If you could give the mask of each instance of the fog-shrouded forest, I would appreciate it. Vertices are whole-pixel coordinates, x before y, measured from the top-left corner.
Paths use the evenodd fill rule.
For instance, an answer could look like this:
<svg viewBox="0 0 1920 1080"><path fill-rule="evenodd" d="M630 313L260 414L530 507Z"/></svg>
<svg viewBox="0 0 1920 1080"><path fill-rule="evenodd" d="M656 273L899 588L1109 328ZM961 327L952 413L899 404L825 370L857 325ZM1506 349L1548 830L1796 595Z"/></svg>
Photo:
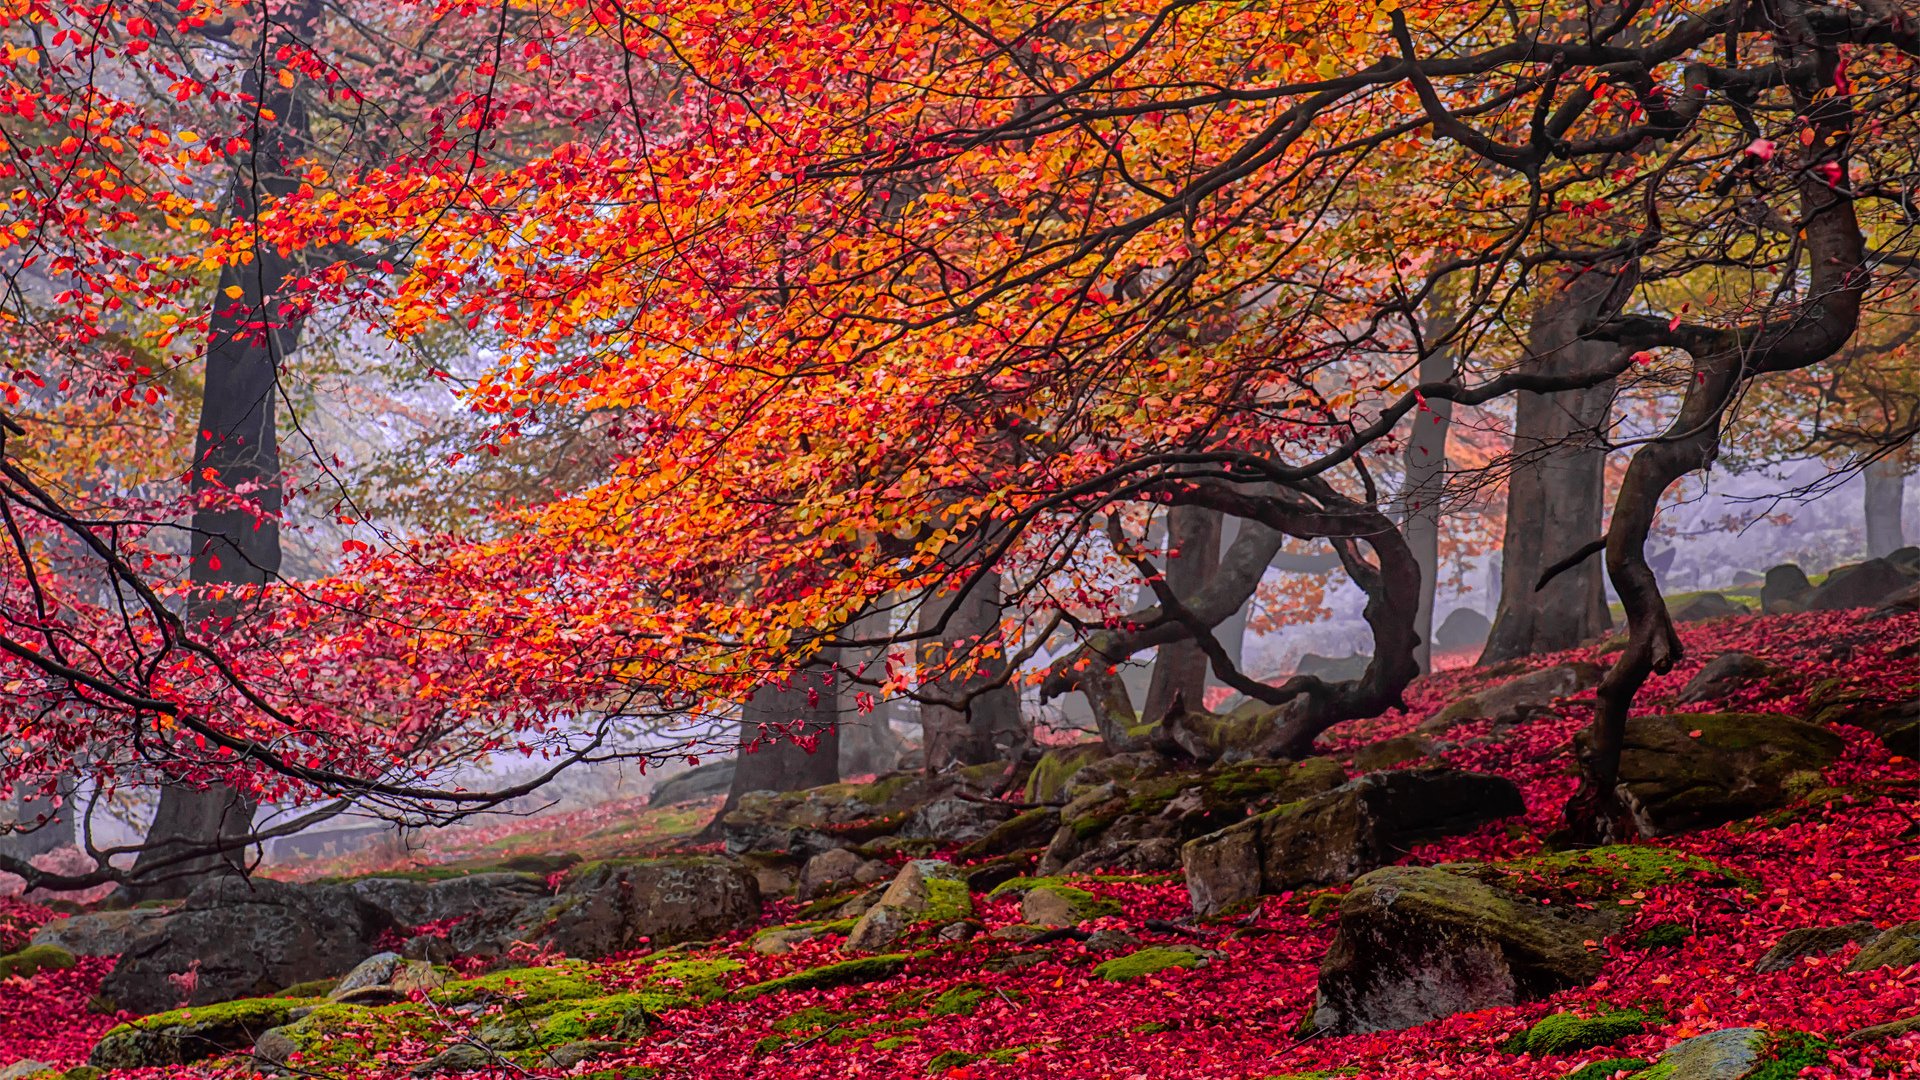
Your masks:
<svg viewBox="0 0 1920 1080"><path fill-rule="evenodd" d="M0 7L0 1080L492 1080L1036 1076L1097 1080L1853 1080L1920 1075L1920 9L1911 0L855 2L708 0L16 0Z"/></svg>

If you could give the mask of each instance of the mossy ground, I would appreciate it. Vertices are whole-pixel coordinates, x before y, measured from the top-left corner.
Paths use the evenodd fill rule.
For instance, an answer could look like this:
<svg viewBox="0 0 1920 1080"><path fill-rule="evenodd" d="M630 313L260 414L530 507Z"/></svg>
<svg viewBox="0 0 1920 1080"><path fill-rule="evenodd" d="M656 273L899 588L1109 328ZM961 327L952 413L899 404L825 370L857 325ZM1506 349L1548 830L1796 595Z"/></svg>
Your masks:
<svg viewBox="0 0 1920 1080"><path fill-rule="evenodd" d="M1652 1017L1638 1010L1609 1010L1588 1017L1569 1012L1556 1013L1544 1018L1507 1042L1503 1049L1516 1053L1524 1052L1540 1056L1563 1056L1585 1050L1609 1045L1644 1031Z"/></svg>
<svg viewBox="0 0 1920 1080"><path fill-rule="evenodd" d="M904 954L883 954L869 957L862 957L795 972L788 975L743 987L731 994L735 1000L750 1001L768 994L851 985L888 979L900 972L910 958Z"/></svg>
<svg viewBox="0 0 1920 1080"><path fill-rule="evenodd" d="M1149 976L1171 969L1184 969L1197 967L1204 963L1204 959L1197 951L1174 947L1156 947L1142 948L1129 954L1102 962L1093 969L1097 977L1111 981L1126 981Z"/></svg>
<svg viewBox="0 0 1920 1080"><path fill-rule="evenodd" d="M50 970L70 970L76 966L76 958L66 950L52 945L31 945L15 953L0 957L0 978L29 978L41 971Z"/></svg>

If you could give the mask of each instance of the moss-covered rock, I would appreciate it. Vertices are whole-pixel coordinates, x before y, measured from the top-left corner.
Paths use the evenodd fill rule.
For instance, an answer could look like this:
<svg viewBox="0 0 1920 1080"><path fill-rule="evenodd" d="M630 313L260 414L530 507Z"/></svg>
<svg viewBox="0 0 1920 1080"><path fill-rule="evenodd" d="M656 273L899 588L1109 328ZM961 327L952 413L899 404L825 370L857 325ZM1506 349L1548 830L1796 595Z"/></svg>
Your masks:
<svg viewBox="0 0 1920 1080"><path fill-rule="evenodd" d="M1871 922L1858 921L1834 926L1800 928L1786 932L1755 964L1755 971L1764 974L1786 971L1794 967L1805 957L1830 955L1852 944L1871 940L1879 933Z"/></svg>
<svg viewBox="0 0 1920 1080"><path fill-rule="evenodd" d="M1824 1064L1830 1043L1800 1032L1771 1032L1755 1028L1733 1028L1712 1032L1685 1040L1665 1050L1653 1065L1633 1075L1632 1080L1791 1080L1809 1066Z"/></svg>
<svg viewBox="0 0 1920 1080"><path fill-rule="evenodd" d="M155 1014L113 1028L101 1037L89 1056L89 1065L106 1070L186 1064L212 1057L249 1049L263 1032L287 1023L293 1010L316 1002L281 998L246 999Z"/></svg>
<svg viewBox="0 0 1920 1080"><path fill-rule="evenodd" d="M1587 1064L1565 1075L1561 1080L1612 1080L1617 1075L1624 1072L1629 1073L1646 1068L1650 1063L1644 1058L1609 1058Z"/></svg>
<svg viewBox="0 0 1920 1080"><path fill-rule="evenodd" d="M1188 969L1204 966L1209 960L1203 951L1194 948L1152 946L1102 962L1093 969L1094 976L1110 981L1129 981L1154 975L1170 969Z"/></svg>
<svg viewBox="0 0 1920 1080"><path fill-rule="evenodd" d="M12 954L0 957L0 979L12 977L29 978L43 970L70 970L78 963L73 954L62 948L48 944L32 945Z"/></svg>
<svg viewBox="0 0 1920 1080"><path fill-rule="evenodd" d="M967 1065L983 1061L995 1064L1006 1064L1016 1060L1032 1048L1023 1045L982 1052L970 1052L950 1050L939 1053L929 1060L926 1071L929 1075L940 1076Z"/></svg>
<svg viewBox="0 0 1920 1080"><path fill-rule="evenodd" d="M582 1000L606 995L609 989L595 977L593 968L582 962L569 961L551 966L508 969L449 983L431 992L430 997L438 1004L453 1006L475 1003L517 1002L524 1005L567 1000Z"/></svg>
<svg viewBox="0 0 1920 1080"><path fill-rule="evenodd" d="M1025 801L1031 803L1063 803L1068 800L1067 783L1083 768L1110 755L1103 743L1095 741L1050 749L1037 762L1028 778L1024 794Z"/></svg>
<svg viewBox="0 0 1920 1080"><path fill-rule="evenodd" d="M1873 937L1862 949L1847 969L1855 972L1889 968L1906 968L1920 963L1920 920L1897 925Z"/></svg>
<svg viewBox="0 0 1920 1080"><path fill-rule="evenodd" d="M1050 806L1042 806L1025 811L996 826L983 837L961 847L955 854L956 858L969 862L1024 850L1044 847L1059 826L1061 818L1060 809Z"/></svg>
<svg viewBox="0 0 1920 1080"><path fill-rule="evenodd" d="M1607 1046L1631 1036L1643 1033L1652 1017L1638 1010L1609 1010L1595 1015L1585 1016L1570 1012L1555 1013L1544 1018L1510 1040L1503 1048L1514 1053L1528 1053L1537 1056L1565 1056L1584 1050Z"/></svg>
<svg viewBox="0 0 1920 1080"><path fill-rule="evenodd" d="M903 970L909 959L908 955L895 953L851 959L800 971L784 976L739 988L731 996L734 1000L749 1001L769 994L861 984L892 978Z"/></svg>
<svg viewBox="0 0 1920 1080"><path fill-rule="evenodd" d="M1022 901L1022 920L1027 924L1046 927L1061 927L1076 926L1091 919L1119 914L1121 907L1117 902L1082 889L1060 884L1043 884L1026 889Z"/></svg>
<svg viewBox="0 0 1920 1080"><path fill-rule="evenodd" d="M1837 759L1845 743L1824 727L1779 714L1720 712L1633 717L1627 723L1620 763L1620 792L1642 836L1657 837L1704 828L1754 816L1791 800L1795 779L1816 774ZM1590 752L1589 733L1576 736L1576 747L1583 756Z"/></svg>

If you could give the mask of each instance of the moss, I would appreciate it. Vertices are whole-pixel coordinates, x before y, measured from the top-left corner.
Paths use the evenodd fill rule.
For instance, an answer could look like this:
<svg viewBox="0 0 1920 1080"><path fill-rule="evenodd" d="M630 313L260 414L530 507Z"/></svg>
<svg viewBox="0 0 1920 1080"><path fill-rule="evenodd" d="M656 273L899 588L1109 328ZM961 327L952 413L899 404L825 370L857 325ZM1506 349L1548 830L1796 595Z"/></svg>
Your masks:
<svg viewBox="0 0 1920 1080"><path fill-rule="evenodd" d="M680 987L686 996L703 1000L714 1000L724 995L729 976L744 969L744 965L738 961L724 957L665 961L655 964L651 970L650 982L659 982Z"/></svg>
<svg viewBox="0 0 1920 1080"><path fill-rule="evenodd" d="M1027 781L1024 797L1028 803L1044 803L1063 800L1068 781L1084 767L1094 761L1107 756L1106 748L1100 742L1087 742L1065 747L1057 747L1046 752L1036 764Z"/></svg>
<svg viewBox="0 0 1920 1080"><path fill-rule="evenodd" d="M774 1030L785 1033L811 1031L844 1023L858 1018L861 1014L834 1010L819 1006L809 1006L780 1019L772 1025Z"/></svg>
<svg viewBox="0 0 1920 1080"><path fill-rule="evenodd" d="M875 889L885 889L885 883L879 885L863 887L819 898L802 906L796 914L803 921L820 919L835 912L841 907Z"/></svg>
<svg viewBox="0 0 1920 1080"><path fill-rule="evenodd" d="M638 1038L651 1030L651 1020L660 1010L683 1003L678 997L656 993L636 992L614 995L578 1004L550 1015L535 1026L536 1043L549 1046L581 1040L605 1038Z"/></svg>
<svg viewBox="0 0 1920 1080"><path fill-rule="evenodd" d="M1156 946L1141 949L1129 954L1108 960L1096 966L1093 972L1097 977L1111 981L1125 981L1150 976L1173 968L1188 969L1203 965L1204 959L1198 952L1188 949Z"/></svg>
<svg viewBox="0 0 1920 1080"><path fill-rule="evenodd" d="M1634 844L1544 853L1496 864L1446 864L1441 869L1465 871L1523 893L1537 893L1541 888L1562 889L1585 899L1609 898L1617 894L1683 883L1754 888L1755 881L1711 860L1652 845Z"/></svg>
<svg viewBox="0 0 1920 1080"><path fill-rule="evenodd" d="M309 999L326 997L339 982L334 979L317 979L294 984L272 995L277 998Z"/></svg>
<svg viewBox="0 0 1920 1080"><path fill-rule="evenodd" d="M1097 895L1086 890L1066 885L1050 884L1037 886L1026 892L1045 892L1066 901L1073 920L1077 923L1097 918L1119 914L1122 909L1118 902Z"/></svg>
<svg viewBox="0 0 1920 1080"><path fill-rule="evenodd" d="M1175 1025L1169 1022L1159 1021L1154 1021L1131 1025L1128 1032L1139 1035L1147 1035L1167 1032L1175 1029Z"/></svg>
<svg viewBox="0 0 1920 1080"><path fill-rule="evenodd" d="M1145 875L1118 875L1090 877L1067 877L1057 876L1015 877L996 886L986 895L988 900L999 900L1011 896L1022 896L1028 891L1038 888L1076 888L1080 884L1095 882L1154 884L1166 883L1177 878L1176 874L1149 874Z"/></svg>
<svg viewBox="0 0 1920 1080"><path fill-rule="evenodd" d="M82 1065L65 1070L61 1075L64 1080L99 1080L104 1075L103 1070L92 1066Z"/></svg>
<svg viewBox="0 0 1920 1080"><path fill-rule="evenodd" d="M1648 1067L1649 1062L1641 1058L1612 1058L1590 1063L1565 1075L1562 1080L1611 1080L1617 1074L1623 1071L1631 1073Z"/></svg>
<svg viewBox="0 0 1920 1080"><path fill-rule="evenodd" d="M1610 1010L1594 1016L1584 1017L1568 1012L1557 1013L1544 1018L1511 1040L1502 1048L1515 1053L1524 1052L1539 1056L1563 1056L1585 1050L1608 1045L1644 1031L1651 1017L1637 1010Z"/></svg>
<svg viewBox="0 0 1920 1080"><path fill-rule="evenodd" d="M951 1050L936 1055L928 1062L926 1070L929 1075L939 1075L964 1066L982 1061L998 1064L1006 1064L1015 1060L1031 1048L1027 1044L979 1053Z"/></svg>
<svg viewBox="0 0 1920 1080"><path fill-rule="evenodd" d="M406 1043L436 1042L443 1037L444 1022L427 1009L412 1003L370 1008L335 1003L322 1005L284 1028L284 1033L300 1053L300 1068L327 1073L374 1062L376 1058Z"/></svg>
<svg viewBox="0 0 1920 1080"><path fill-rule="evenodd" d="M432 992L433 1001L445 1005L456 1005L489 1000L511 1000L526 1004L564 1000L581 1000L604 996L608 989L591 976L591 969L584 963L570 961L556 966L510 969L449 983Z"/></svg>
<svg viewBox="0 0 1920 1080"><path fill-rule="evenodd" d="M1645 949L1678 947L1690 939L1694 932L1691 927L1679 922L1665 921L1651 925L1637 936L1633 943L1635 947Z"/></svg>
<svg viewBox="0 0 1920 1080"><path fill-rule="evenodd" d="M249 1026L259 1030L284 1024L290 1010L313 1002L278 998L248 998L223 1003L189 1007L147 1016L113 1028L108 1034L130 1031L156 1031L161 1029L221 1026L228 1025Z"/></svg>
<svg viewBox="0 0 1920 1080"><path fill-rule="evenodd" d="M972 1016L982 1001L997 997L1016 1003L1023 1003L1027 996L1019 991L998 990L976 983L964 982L950 987L932 1000L928 1007L929 1014L933 1016Z"/></svg>
<svg viewBox="0 0 1920 1080"><path fill-rule="evenodd" d="M903 1035L893 1036L879 1040L874 1044L877 1049L890 1051L906 1046L918 1040L918 1035L909 1033Z"/></svg>
<svg viewBox="0 0 1920 1080"><path fill-rule="evenodd" d="M183 1064L251 1047L259 1032L285 1024L292 1009L314 1003L292 999L256 998L168 1011L114 1027L97 1041L88 1064L107 1069Z"/></svg>
<svg viewBox="0 0 1920 1080"><path fill-rule="evenodd" d="M1811 1066L1826 1065L1831 1043L1817 1036L1802 1032L1783 1032L1772 1037L1768 1050L1769 1060L1748 1076L1747 1080L1791 1080L1800 1076L1803 1070Z"/></svg>
<svg viewBox="0 0 1920 1080"><path fill-rule="evenodd" d="M788 975L743 987L733 993L733 1000L749 1001L771 993L835 987L885 980L899 974L909 958L904 954L883 954L858 958L792 973Z"/></svg>
<svg viewBox="0 0 1920 1080"><path fill-rule="evenodd" d="M928 879L926 883L928 894L928 905L917 917L916 921L944 925L970 917L974 913L971 897L965 882L941 879Z"/></svg>
<svg viewBox="0 0 1920 1080"><path fill-rule="evenodd" d="M30 946L10 955L0 957L0 978L14 977L27 978L43 970L71 970L77 962L74 956L66 950L56 946L43 944Z"/></svg>

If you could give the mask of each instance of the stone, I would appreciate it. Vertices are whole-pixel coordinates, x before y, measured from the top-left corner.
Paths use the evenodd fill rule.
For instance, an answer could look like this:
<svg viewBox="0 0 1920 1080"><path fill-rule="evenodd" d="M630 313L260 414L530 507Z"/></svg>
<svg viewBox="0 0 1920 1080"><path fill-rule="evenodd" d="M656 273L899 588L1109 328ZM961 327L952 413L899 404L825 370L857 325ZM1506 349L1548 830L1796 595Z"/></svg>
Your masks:
<svg viewBox="0 0 1920 1080"><path fill-rule="evenodd" d="M654 788L647 804L652 807L662 807L683 804L726 795L730 789L736 765L735 759L730 756L719 760L690 768L663 779Z"/></svg>
<svg viewBox="0 0 1920 1080"><path fill-rule="evenodd" d="M1140 943L1139 939L1124 931L1107 928L1092 931L1082 945L1088 952L1109 952L1136 948Z"/></svg>
<svg viewBox="0 0 1920 1080"><path fill-rule="evenodd" d="M997 825L985 835L961 847L955 855L959 859L971 861L1004 855L1019 851L1045 847L1060 825L1061 815L1059 808L1051 806L1039 806L1021 813Z"/></svg>
<svg viewBox="0 0 1920 1080"><path fill-rule="evenodd" d="M950 864L934 860L916 860L906 864L872 907L861 916L840 948L846 952L880 952L890 945L912 926L927 922L946 924L972 915L973 907L962 874Z"/></svg>
<svg viewBox="0 0 1920 1080"><path fill-rule="evenodd" d="M1806 610L1840 610L1878 606L1910 586L1914 580L1886 559L1871 559L1843 571L1836 570L1806 594L1803 601Z"/></svg>
<svg viewBox="0 0 1920 1080"><path fill-rule="evenodd" d="M1182 851L1190 897L1198 914L1216 914L1255 896L1303 887L1344 883L1398 858L1416 841L1469 831L1491 821L1524 813L1524 803L1517 787L1502 777L1444 768L1375 772L1328 792L1293 802L1187 844Z"/></svg>
<svg viewBox="0 0 1920 1080"><path fill-rule="evenodd" d="M1491 622L1486 615L1472 608L1455 608L1442 620L1433 635L1433 646L1444 651L1461 650L1484 646L1491 634Z"/></svg>
<svg viewBox="0 0 1920 1080"><path fill-rule="evenodd" d="M87 913L52 920L42 925L33 935L31 944L56 946L76 956L116 956L127 952L133 941L162 924L171 917L172 911L156 908L135 908Z"/></svg>
<svg viewBox="0 0 1920 1080"><path fill-rule="evenodd" d="M1429 867L1387 867L1363 876L1339 905L1337 933L1321 965L1313 1027L1317 1034L1349 1034L1402 1029L1461 1012L1524 1003L1590 982L1604 966L1605 955L1581 944L1601 934L1575 910L1551 908L1466 875Z"/></svg>
<svg viewBox="0 0 1920 1080"><path fill-rule="evenodd" d="M1887 554L1885 560L1903 573L1911 577L1920 578L1920 545L1906 545Z"/></svg>
<svg viewBox="0 0 1920 1080"><path fill-rule="evenodd" d="M101 1069L142 1068L189 1064L206 1058L252 1050L260 1034L289 1023L295 1010L309 1004L294 999L256 998L158 1013L112 1028L100 1038L89 1055L88 1064Z"/></svg>
<svg viewBox="0 0 1920 1080"><path fill-rule="evenodd" d="M1788 802L1792 779L1814 777L1837 758L1845 745L1839 736L1824 727L1776 714L1720 712L1632 717L1627 723L1620 762L1618 792L1643 836L1658 837L1696 830L1746 818ZM1590 752L1590 732L1583 731L1575 737L1576 750L1584 759Z"/></svg>
<svg viewBox="0 0 1920 1080"><path fill-rule="evenodd" d="M1767 1062L1768 1035L1764 1030L1753 1028L1722 1029L1694 1037L1676 1044L1661 1054L1656 1067L1662 1075L1684 1080L1745 1080Z"/></svg>
<svg viewBox="0 0 1920 1080"><path fill-rule="evenodd" d="M446 1048L412 1070L412 1076L423 1077L452 1073L460 1073L476 1071L495 1063L495 1054L486 1048L472 1043L457 1043Z"/></svg>
<svg viewBox="0 0 1920 1080"><path fill-rule="evenodd" d="M1067 784L1081 769L1110 755L1103 743L1095 741L1050 749L1044 753L1029 776L1024 793L1024 801L1031 803L1065 803L1069 797L1066 791Z"/></svg>
<svg viewBox="0 0 1920 1080"><path fill-rule="evenodd" d="M499 955L514 941L550 946L576 959L594 959L648 945L659 947L717 937L752 924L760 914L762 903L756 879L742 863L718 857L682 856L656 859L625 859L583 864L568 874L555 897L532 903L513 916L506 928L488 927L485 920L472 920L456 925L448 935L462 954Z"/></svg>
<svg viewBox="0 0 1920 1080"><path fill-rule="evenodd" d="M1882 602L1873 614L1878 617L1884 617L1920 611L1920 582L1917 582L1893 594Z"/></svg>
<svg viewBox="0 0 1920 1080"><path fill-rule="evenodd" d="M1675 622L1688 623L1740 615L1750 614L1749 609L1717 592L1703 592L1690 597L1678 604L1669 606L1669 615Z"/></svg>
<svg viewBox="0 0 1920 1080"><path fill-rule="evenodd" d="M541 1065L565 1071L590 1059L622 1051L630 1048L629 1044L615 1041L586 1039L570 1041L543 1051L541 1055Z"/></svg>
<svg viewBox="0 0 1920 1080"><path fill-rule="evenodd" d="M787 929L772 929L756 934L752 940L751 947L754 952L761 955L781 955L791 951L794 946L817 937L819 931L810 927Z"/></svg>
<svg viewBox="0 0 1920 1080"><path fill-rule="evenodd" d="M809 901L844 890L854 883L855 874L871 861L848 849L837 848L811 857L801 869L797 886L797 898L802 901Z"/></svg>
<svg viewBox="0 0 1920 1080"><path fill-rule="evenodd" d="M1435 745L1433 740L1423 735L1414 734L1396 737L1365 745L1355 750L1353 760L1355 769L1364 772L1380 771L1430 756Z"/></svg>
<svg viewBox="0 0 1920 1080"><path fill-rule="evenodd" d="M22 1059L0 1069L0 1080L25 1080L40 1073L61 1071L46 1063L33 1059Z"/></svg>
<svg viewBox="0 0 1920 1080"><path fill-rule="evenodd" d="M1371 655L1353 654L1338 658L1321 656L1314 653L1306 653L1297 661L1294 674L1316 676L1328 682L1350 681L1361 677L1372 660Z"/></svg>
<svg viewBox="0 0 1920 1080"><path fill-rule="evenodd" d="M1003 804L980 811L948 807L922 814L921 808L963 793L991 800L1005 779L1005 765L997 762L930 776L914 773L894 773L864 784L840 783L794 792L748 791L720 821L727 851L737 855L752 852L787 851L802 859L837 848L858 846L901 833L910 820L920 833L941 827L948 815L974 820L981 834L1017 811Z"/></svg>
<svg viewBox="0 0 1920 1080"><path fill-rule="evenodd" d="M1730 651L1717 655L1688 681L1677 696L1679 703L1692 704L1724 698L1733 693L1776 676L1781 670L1776 666L1746 652Z"/></svg>
<svg viewBox="0 0 1920 1080"><path fill-rule="evenodd" d="M283 1065L296 1053L300 1051L300 1044L290 1035L287 1027L282 1026L269 1029L261 1034L255 1042L251 1053L256 1062L272 1065Z"/></svg>
<svg viewBox="0 0 1920 1080"><path fill-rule="evenodd" d="M995 800L969 799L957 795L932 800L914 809L901 824L894 835L909 839L925 839L964 844L979 840L1004 823L1017 816L1019 811L1007 803Z"/></svg>
<svg viewBox="0 0 1920 1080"><path fill-rule="evenodd" d="M1863 729L1875 735L1892 753L1911 758L1920 758L1920 698L1902 694L1885 696L1879 689L1853 686L1839 679L1818 683L1808 692L1808 720L1817 724L1840 724Z"/></svg>
<svg viewBox="0 0 1920 1080"><path fill-rule="evenodd" d="M266 995L305 981L342 976L371 952L374 939L395 925L391 916L346 886L300 884L222 876L197 886L170 919L158 920L130 944L104 982L100 992L122 1008L137 1012L155 1012L181 1004L181 990L168 977L194 971L197 975L185 1004L200 1005Z"/></svg>
<svg viewBox="0 0 1920 1080"><path fill-rule="evenodd" d="M538 873L484 872L426 882L397 877L371 876L346 884L355 894L388 913L399 926L409 929L430 923L464 919L505 910L515 910L550 895L546 876Z"/></svg>
<svg viewBox="0 0 1920 1080"><path fill-rule="evenodd" d="M1572 696L1598 685L1605 669L1599 664L1577 661L1544 668L1488 687L1450 704L1417 726L1420 733L1437 734L1463 722L1488 719L1500 724L1514 724L1549 709L1555 699Z"/></svg>
<svg viewBox="0 0 1920 1080"><path fill-rule="evenodd" d="M1147 837L1139 839L1120 839L1104 838L1097 844L1060 864L1057 872L1063 874L1089 874L1097 871L1135 873L1158 873L1176 870L1181 866L1181 841L1174 837Z"/></svg>
<svg viewBox="0 0 1920 1080"><path fill-rule="evenodd" d="M387 986L392 977L407 961L396 952L383 951L363 960L345 975L328 995L329 1000L337 1001L360 990Z"/></svg>
<svg viewBox="0 0 1920 1080"><path fill-rule="evenodd" d="M1920 1030L1920 1014L1856 1030L1844 1035L1842 1041L1850 1043L1871 1042L1896 1037Z"/></svg>
<svg viewBox="0 0 1920 1080"><path fill-rule="evenodd" d="M1765 974L1775 973L1792 969L1803 957L1833 954L1846 946L1873 938L1878 932L1871 922L1859 921L1842 925L1795 929L1784 934L1755 964L1755 972Z"/></svg>
<svg viewBox="0 0 1920 1080"><path fill-rule="evenodd" d="M1103 907L1097 897L1082 890L1059 887L1037 887L1027 891L1022 899L1022 922L1031 925L1053 928L1078 926L1081 922L1101 914L1111 913L1110 906Z"/></svg>
<svg viewBox="0 0 1920 1080"><path fill-rule="evenodd" d="M1909 921L1895 926L1877 935L1862 948L1847 969L1850 973L1888 968L1905 968L1920 964L1920 921Z"/></svg>
<svg viewBox="0 0 1920 1080"><path fill-rule="evenodd" d="M1805 599L1813 587L1811 582L1803 570L1795 564L1782 564L1766 570L1761 595L1761 611L1766 614L1781 614L1806 610Z"/></svg>
<svg viewBox="0 0 1920 1080"><path fill-rule="evenodd" d="M1108 981L1123 982L1159 975L1170 970L1205 967L1217 954L1191 946L1151 946L1099 963L1093 970L1094 976Z"/></svg>

